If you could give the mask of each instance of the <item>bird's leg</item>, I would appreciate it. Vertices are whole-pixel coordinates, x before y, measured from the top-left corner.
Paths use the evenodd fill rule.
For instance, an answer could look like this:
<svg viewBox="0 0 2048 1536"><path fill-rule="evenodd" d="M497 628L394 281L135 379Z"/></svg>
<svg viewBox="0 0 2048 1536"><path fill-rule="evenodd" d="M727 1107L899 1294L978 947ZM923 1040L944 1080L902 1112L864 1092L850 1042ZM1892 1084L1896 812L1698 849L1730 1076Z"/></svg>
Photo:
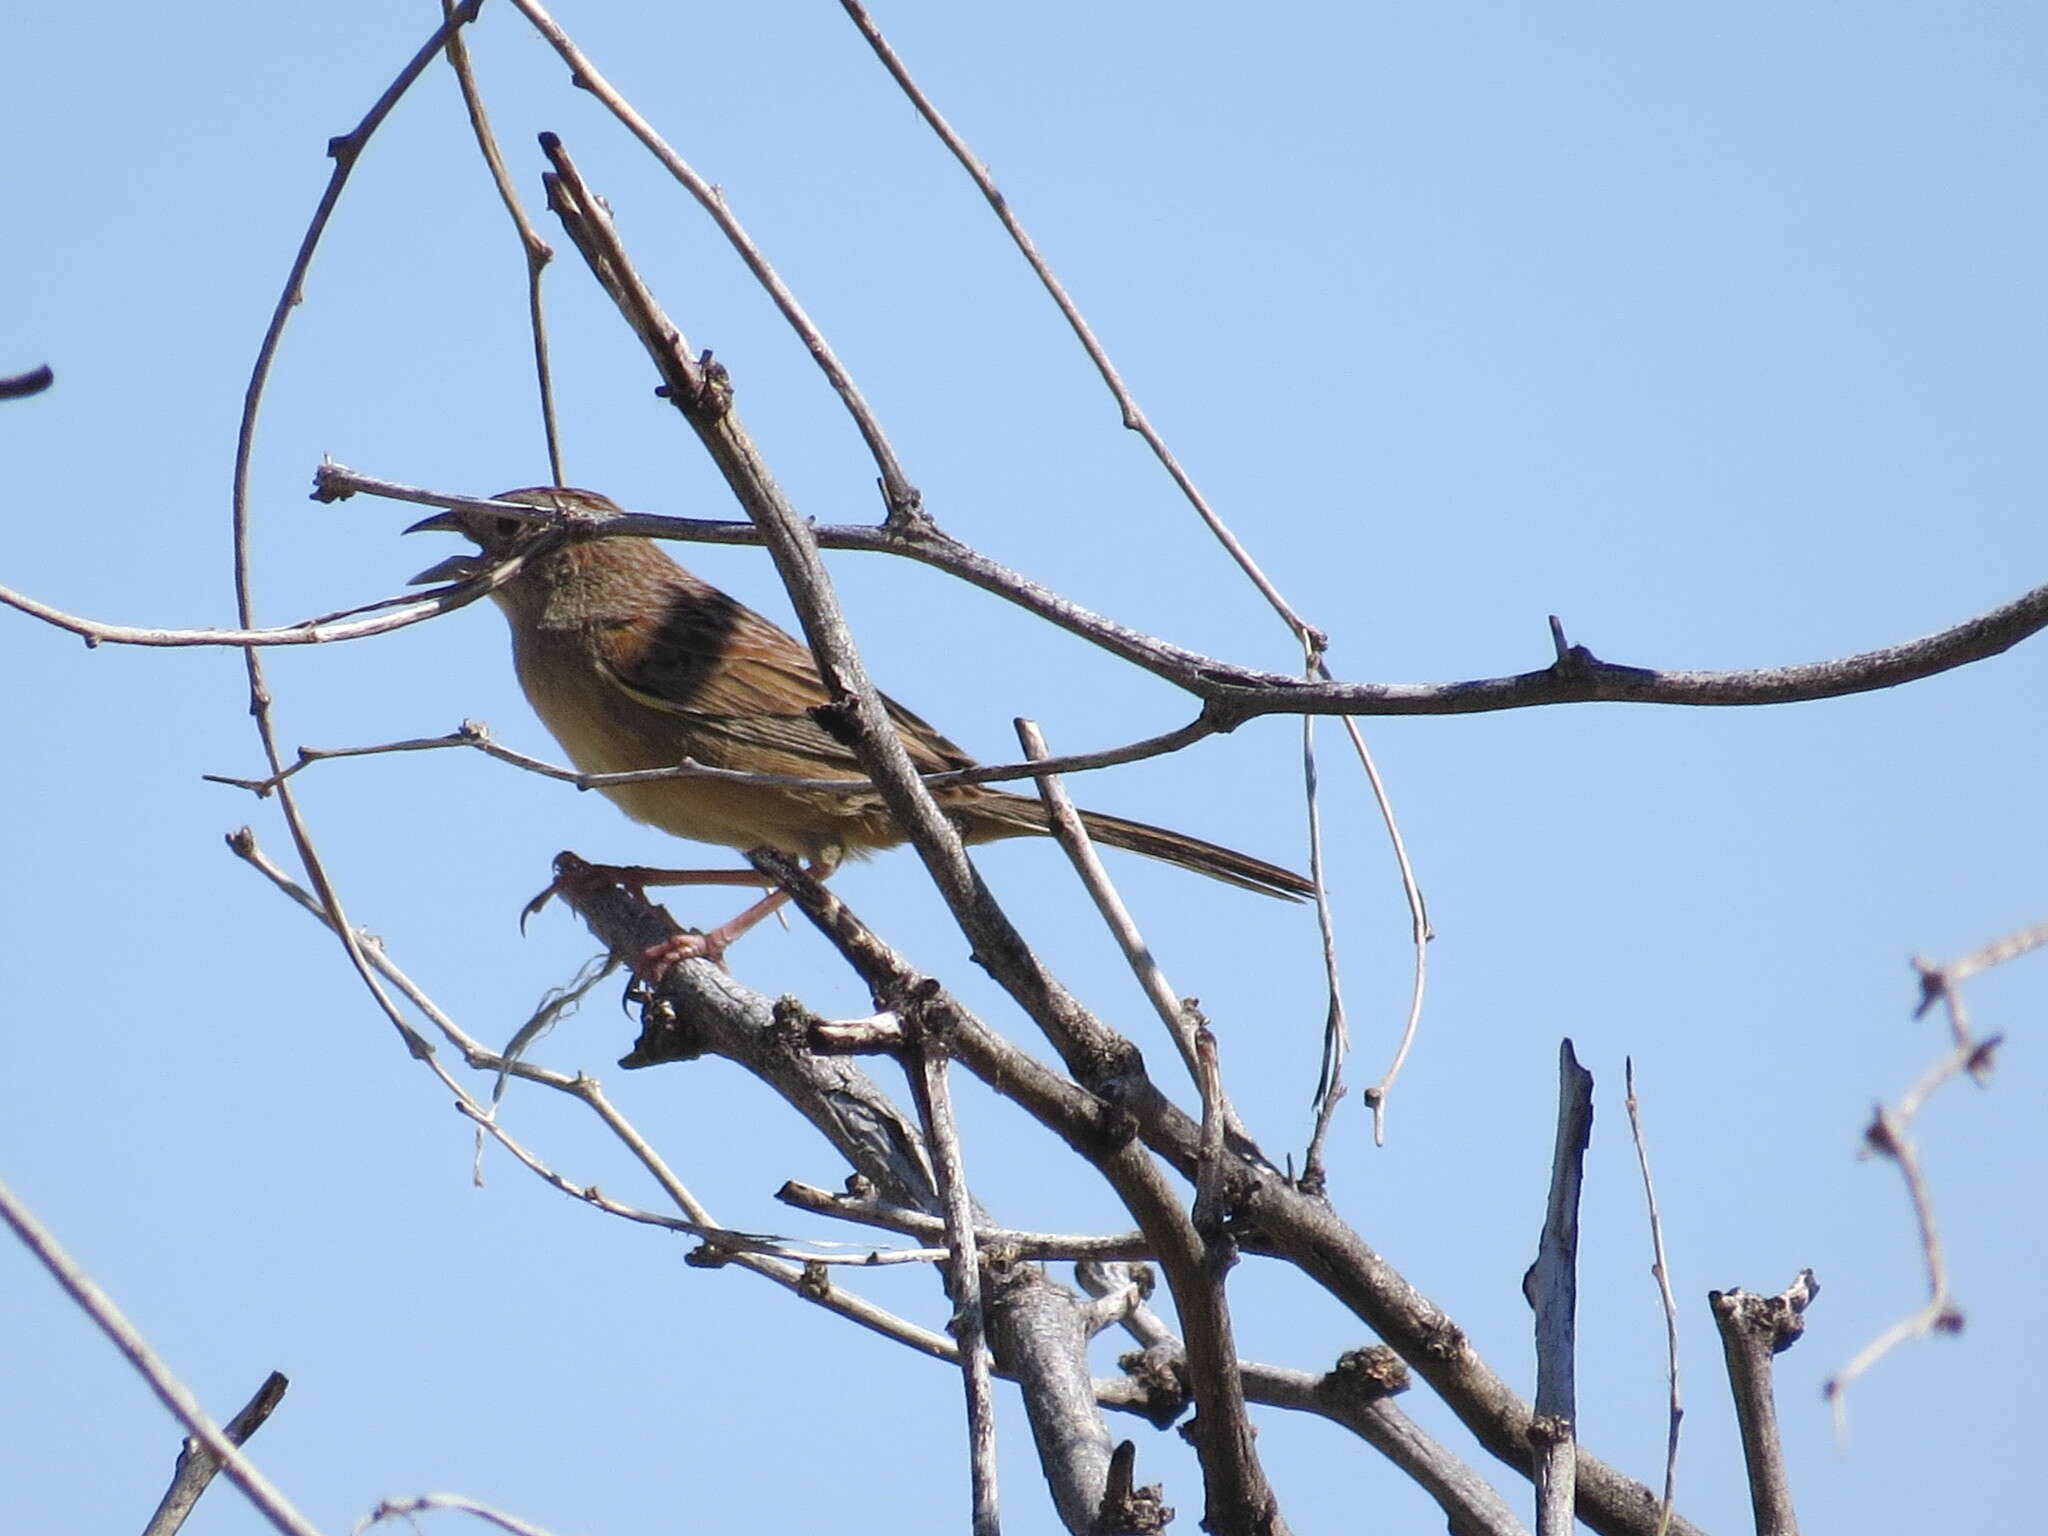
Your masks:
<svg viewBox="0 0 2048 1536"><path fill-rule="evenodd" d="M778 890L767 895L724 924L702 933L678 933L644 951L634 969L649 983L656 981L675 963L689 959L705 959L721 965L724 951L742 935L785 905L789 899L788 892Z"/></svg>
<svg viewBox="0 0 2048 1536"><path fill-rule="evenodd" d="M685 959L706 959L721 965L723 952L737 939L787 904L791 896L787 890L774 890L728 921L702 934L680 933L644 951L635 970L649 983L656 981L674 964ZM827 879L837 866L837 859L819 858L807 862L804 873L817 880ZM766 878L756 875L754 884Z"/></svg>

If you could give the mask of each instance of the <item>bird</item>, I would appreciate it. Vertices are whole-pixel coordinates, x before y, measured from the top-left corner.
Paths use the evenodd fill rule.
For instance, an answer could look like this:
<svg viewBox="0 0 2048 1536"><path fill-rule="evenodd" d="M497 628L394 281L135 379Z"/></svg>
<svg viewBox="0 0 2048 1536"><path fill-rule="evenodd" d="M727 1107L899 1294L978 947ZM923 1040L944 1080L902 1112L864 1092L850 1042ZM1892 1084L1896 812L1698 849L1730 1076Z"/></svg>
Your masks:
<svg viewBox="0 0 2048 1536"><path fill-rule="evenodd" d="M607 774L694 764L752 774L867 781L868 775L852 748L821 725L817 711L833 702L809 648L770 620L693 574L646 537L599 537L596 523L623 510L597 491L550 486L515 489L495 499L568 514L567 524L551 526L478 510L440 511L405 530L463 533L478 547L418 573L413 584L471 579L518 556L518 570L490 592L509 623L516 673L532 708L582 773ZM876 790L846 792L693 776L597 787L629 817L688 840L745 850L765 846L804 860L821 879L845 860L902 844L908 838ZM1311 882L1289 869L1176 831L1086 810L1080 817L1093 841L1167 862L1261 894L1296 900L1314 891ZM1041 801L980 783L935 788L935 798L969 844L1052 833ZM913 712L883 694L881 702L916 771L927 774L975 767L969 755ZM779 891L705 936L693 936L667 957L719 957L731 941L787 899ZM752 872L633 870L640 883L762 884Z"/></svg>

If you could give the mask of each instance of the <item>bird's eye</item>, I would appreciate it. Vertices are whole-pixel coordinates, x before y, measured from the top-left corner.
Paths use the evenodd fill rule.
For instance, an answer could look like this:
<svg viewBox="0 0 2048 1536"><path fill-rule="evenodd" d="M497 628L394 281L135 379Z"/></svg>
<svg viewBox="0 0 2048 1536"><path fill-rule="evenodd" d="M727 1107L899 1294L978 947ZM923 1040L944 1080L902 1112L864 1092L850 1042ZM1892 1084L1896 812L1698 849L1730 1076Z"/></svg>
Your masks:
<svg viewBox="0 0 2048 1536"><path fill-rule="evenodd" d="M496 536L501 539L509 539L521 529L522 525L521 520L510 517L500 517L495 520L495 528Z"/></svg>

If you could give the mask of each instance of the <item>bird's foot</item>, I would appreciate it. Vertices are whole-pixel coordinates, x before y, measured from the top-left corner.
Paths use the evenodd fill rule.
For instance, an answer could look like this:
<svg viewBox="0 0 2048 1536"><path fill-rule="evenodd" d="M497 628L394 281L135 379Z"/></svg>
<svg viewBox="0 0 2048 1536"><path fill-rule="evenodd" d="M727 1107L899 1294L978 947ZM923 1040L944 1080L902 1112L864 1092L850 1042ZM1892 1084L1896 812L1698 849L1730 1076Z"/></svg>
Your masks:
<svg viewBox="0 0 2048 1536"><path fill-rule="evenodd" d="M786 892L778 890L768 894L729 921L703 933L678 933L643 952L635 968L644 981L655 983L672 966L682 960L705 959L723 968L723 953L740 937L785 905L790 898Z"/></svg>
<svg viewBox="0 0 2048 1536"><path fill-rule="evenodd" d="M634 964L634 971L641 981L650 986L657 984L674 965L689 960L706 960L724 970L724 951L736 935L721 937L722 929L707 933L684 932L675 934L643 951Z"/></svg>

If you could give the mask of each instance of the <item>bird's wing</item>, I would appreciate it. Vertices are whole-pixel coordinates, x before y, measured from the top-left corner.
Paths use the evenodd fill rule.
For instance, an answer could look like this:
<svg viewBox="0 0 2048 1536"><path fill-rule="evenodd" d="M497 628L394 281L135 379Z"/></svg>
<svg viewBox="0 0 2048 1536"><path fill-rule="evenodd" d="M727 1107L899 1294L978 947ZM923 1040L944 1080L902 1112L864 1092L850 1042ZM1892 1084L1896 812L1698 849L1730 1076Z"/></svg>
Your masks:
<svg viewBox="0 0 2048 1536"><path fill-rule="evenodd" d="M866 777L855 754L820 725L811 711L830 702L808 649L772 623L722 593L708 593L674 605L659 621L640 620L605 628L595 638L599 669L609 682L643 706L687 718L689 733L702 743L691 755L709 764L763 771L763 756L782 760L769 771L808 777ZM971 758L915 714L884 695L883 703L919 772L972 766Z"/></svg>

